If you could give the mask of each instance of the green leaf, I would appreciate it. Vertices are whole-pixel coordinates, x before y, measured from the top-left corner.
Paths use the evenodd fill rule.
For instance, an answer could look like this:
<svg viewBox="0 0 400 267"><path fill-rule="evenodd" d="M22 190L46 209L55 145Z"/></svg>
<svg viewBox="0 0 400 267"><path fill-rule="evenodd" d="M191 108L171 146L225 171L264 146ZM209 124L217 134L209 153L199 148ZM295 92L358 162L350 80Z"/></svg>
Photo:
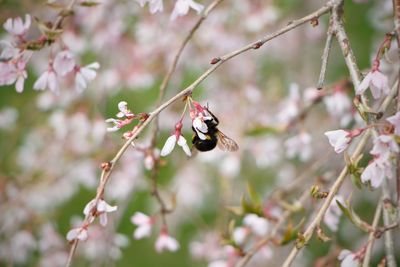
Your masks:
<svg viewBox="0 0 400 267"><path fill-rule="evenodd" d="M282 130L277 127L269 126L263 126L259 125L261 126L256 126L250 129L246 132L246 135L255 136L271 134L278 134L282 132Z"/></svg>

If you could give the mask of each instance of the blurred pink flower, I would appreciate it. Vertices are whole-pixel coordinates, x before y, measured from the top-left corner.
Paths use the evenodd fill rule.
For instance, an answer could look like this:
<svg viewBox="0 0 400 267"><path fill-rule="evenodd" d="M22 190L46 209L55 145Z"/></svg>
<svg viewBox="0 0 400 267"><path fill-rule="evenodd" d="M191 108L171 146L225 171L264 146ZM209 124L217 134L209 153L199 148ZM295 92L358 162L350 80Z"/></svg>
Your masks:
<svg viewBox="0 0 400 267"><path fill-rule="evenodd" d="M19 17L12 19L13 18L8 18L6 22L3 25L4 29L9 33L12 35L16 36L21 37L27 33L31 24L31 16L27 13L25 16L25 21L24 23L22 19L23 18Z"/></svg>
<svg viewBox="0 0 400 267"><path fill-rule="evenodd" d="M382 134L384 135L380 135L374 139L374 145L370 153L376 157L376 160L387 162L389 159L392 153L397 153L399 152L399 148L397 143L391 135L386 135Z"/></svg>
<svg viewBox="0 0 400 267"><path fill-rule="evenodd" d="M92 220L96 217L99 216L100 223L102 226L106 226L108 221L107 217L107 213L113 212L117 210L117 206L110 206L107 202L100 198L97 202L97 206L96 203L96 199L92 199L85 207L83 213L87 216L93 216L90 218L94 218Z"/></svg>
<svg viewBox="0 0 400 267"><path fill-rule="evenodd" d="M47 88L49 88L52 92L56 92L56 94L59 90L59 85L56 74L51 66L49 66L49 68L43 73L40 76L36 81L33 86L34 89L37 90L44 90Z"/></svg>
<svg viewBox="0 0 400 267"><path fill-rule="evenodd" d="M139 3L141 7L145 7L144 6L147 2L149 5L150 14L151 13L153 14L157 12L162 12L163 10L163 1L161 0L137 0Z"/></svg>
<svg viewBox="0 0 400 267"><path fill-rule="evenodd" d="M73 70L75 65L75 61L74 56L71 51L67 50L66 50L59 52L55 57L53 65L54 69L59 75L64 76Z"/></svg>
<svg viewBox="0 0 400 267"><path fill-rule="evenodd" d="M311 143L311 137L308 133L304 132L301 133L286 140L284 144L287 150L286 151L286 155L290 158L294 158L295 156L299 156L300 160L305 161L306 161L310 159L312 154Z"/></svg>
<svg viewBox="0 0 400 267"><path fill-rule="evenodd" d="M400 111L398 112L394 115L390 117L386 118L386 120L390 122L395 128L394 133L396 135L400 135Z"/></svg>
<svg viewBox="0 0 400 267"><path fill-rule="evenodd" d="M253 233L259 236L263 236L266 235L269 227L269 224L267 220L266 219L255 214L248 214L244 217L243 222L243 224L247 226Z"/></svg>
<svg viewBox="0 0 400 267"><path fill-rule="evenodd" d="M86 241L88 237L88 233L86 227L78 227L80 228L75 228L70 230L67 234L67 240L71 242L71 241L75 240Z"/></svg>
<svg viewBox="0 0 400 267"><path fill-rule="evenodd" d="M339 195L336 195L332 201L327 211L324 216L323 220L324 222L328 227L331 231L335 232L338 230L338 226L340 218L342 214L342 210L338 207L337 201L344 203L343 197Z"/></svg>
<svg viewBox="0 0 400 267"><path fill-rule="evenodd" d="M369 87L371 90L372 96L376 99L380 98L382 94L385 95L389 94L390 90L388 84L388 79L384 74L380 72L379 67L379 61L375 60L373 64L373 66L370 72L368 73L360 84L356 92L357 95L363 94L365 90Z"/></svg>
<svg viewBox="0 0 400 267"><path fill-rule="evenodd" d="M75 66L75 72L76 70L75 77L75 87L78 92L81 92L88 87L88 83L95 79L95 78L97 74L96 70L100 68L100 64L97 62L95 62L90 64L83 67L81 67Z"/></svg>
<svg viewBox="0 0 400 267"><path fill-rule="evenodd" d="M138 226L134 233L134 238L137 239L142 239L142 238L150 236L153 224L154 224L154 219L141 212L136 212L131 218L131 222L136 225Z"/></svg>
<svg viewBox="0 0 400 267"><path fill-rule="evenodd" d="M157 239L155 244L155 248L158 253L165 251L163 250L167 250L173 252L174 252L178 250L180 246L177 240L174 238L168 235L167 231L163 230L162 230Z"/></svg>
<svg viewBox="0 0 400 267"><path fill-rule="evenodd" d="M245 227L236 227L233 232L232 235L233 240L236 244L240 246L243 245L249 233L249 228Z"/></svg>
<svg viewBox="0 0 400 267"><path fill-rule="evenodd" d="M190 8L191 8L197 11L198 14L203 10L204 6L195 2L192 0L177 0L175 4L175 6L170 18L171 20L175 20L177 17L186 15L188 13L189 9Z"/></svg>
<svg viewBox="0 0 400 267"><path fill-rule="evenodd" d="M0 62L0 86L5 85L10 85L14 83L16 83L16 91L20 93L24 90L24 84L26 77L27 79L26 62L21 58L16 61L16 62L12 61L4 62Z"/></svg>
<svg viewBox="0 0 400 267"><path fill-rule="evenodd" d="M348 250L342 250L339 255L337 259L341 261L341 267L352 267L359 266L360 262L356 254Z"/></svg>
<svg viewBox="0 0 400 267"><path fill-rule="evenodd" d="M370 181L371 185L373 188L377 188L381 185L384 178L386 177L390 179L395 176L394 175L393 168L392 164L388 161L379 161L379 158L377 158L372 161L364 170L361 176L361 181L364 183Z"/></svg>

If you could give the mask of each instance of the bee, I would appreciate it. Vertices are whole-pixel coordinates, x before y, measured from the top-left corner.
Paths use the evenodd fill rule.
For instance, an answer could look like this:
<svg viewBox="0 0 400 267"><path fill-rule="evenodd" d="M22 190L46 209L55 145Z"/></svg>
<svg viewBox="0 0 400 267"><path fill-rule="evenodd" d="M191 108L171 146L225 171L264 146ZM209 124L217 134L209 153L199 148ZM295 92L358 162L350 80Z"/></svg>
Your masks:
<svg viewBox="0 0 400 267"><path fill-rule="evenodd" d="M209 114L211 115L211 119L205 119L204 122L207 125L208 129L207 133L200 132L205 135L206 139L202 140L199 136L197 131L192 125L192 129L194 133L192 140L193 147L202 152L209 151L213 149L218 145L221 150L225 150L233 152L233 151L237 151L239 147L235 141L228 137L224 134L217 128L219 121L213 113L206 109Z"/></svg>

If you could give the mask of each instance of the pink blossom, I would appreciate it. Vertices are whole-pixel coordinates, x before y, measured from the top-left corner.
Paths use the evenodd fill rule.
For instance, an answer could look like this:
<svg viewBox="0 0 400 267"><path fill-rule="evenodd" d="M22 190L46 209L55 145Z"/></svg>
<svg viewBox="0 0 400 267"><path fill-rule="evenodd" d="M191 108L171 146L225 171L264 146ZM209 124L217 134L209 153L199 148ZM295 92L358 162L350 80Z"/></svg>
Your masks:
<svg viewBox="0 0 400 267"><path fill-rule="evenodd" d="M375 188L381 187L380 186L382 182L385 177L390 178L394 177L393 166L389 161L379 161L379 159L375 159L365 168L361 176L361 180L363 183L370 182L372 187Z"/></svg>
<svg viewBox="0 0 400 267"><path fill-rule="evenodd" d="M153 224L154 224L154 219L140 212L136 212L131 218L131 222L136 225L138 226L134 233L134 238L137 239L142 239L142 238L150 236Z"/></svg>
<svg viewBox="0 0 400 267"><path fill-rule="evenodd" d="M175 127L175 131L166 141L161 151L160 155L164 157L165 156L171 153L174 148L176 143L178 143L178 145L182 147L187 156L191 156L191 152L186 140L181 134L182 124L181 122L178 122Z"/></svg>
<svg viewBox="0 0 400 267"><path fill-rule="evenodd" d="M334 148L336 153L340 153L344 151L349 145L352 139L353 138L361 134L365 129L360 128L362 129L356 129L352 131L343 130L341 129L332 131L328 131L324 133L328 138L329 142Z"/></svg>
<svg viewBox="0 0 400 267"><path fill-rule="evenodd" d="M173 252L174 252L178 250L180 246L177 240L174 238L170 236L169 236L167 232L163 230L158 237L155 244L155 248L158 253L165 251L163 250L167 250Z"/></svg>
<svg viewBox="0 0 400 267"><path fill-rule="evenodd" d="M2 40L0 40L0 44L3 46L2 49L0 56L0 60L1 59L7 60L15 58L19 55L20 51L19 48L18 48L14 46L9 42Z"/></svg>
<svg viewBox="0 0 400 267"><path fill-rule="evenodd" d="M346 93L342 90L335 90L335 91L332 95L324 96L323 101L326 106L328 112L332 117L339 118L345 115L346 115L346 113L350 112L352 105L350 100Z"/></svg>
<svg viewBox="0 0 400 267"><path fill-rule="evenodd" d="M33 88L36 90L44 90L47 88L48 88L53 92L58 92L59 88L59 85L56 74L52 68L50 66L45 72L41 74L34 84Z"/></svg>
<svg viewBox="0 0 400 267"><path fill-rule="evenodd" d="M31 17L29 14L25 14L25 21L24 23L21 17L14 18L16 19L8 18L7 20L3 25L4 29L12 35L21 37L22 36L26 34L31 24Z"/></svg>
<svg viewBox="0 0 400 267"><path fill-rule="evenodd" d="M356 254L348 250L342 250L339 255L337 259L341 261L341 267L354 267L359 266L360 262Z"/></svg>
<svg viewBox="0 0 400 267"><path fill-rule="evenodd" d="M374 139L374 145L371 151L370 150L370 154L375 156L376 160L383 161L388 161L392 153L397 153L399 152L399 148L396 141L395 141L391 135L386 135L384 134L379 136Z"/></svg>
<svg viewBox="0 0 400 267"><path fill-rule="evenodd" d="M153 14L157 12L162 12L163 10L163 1L161 0L137 0L139 3L141 7L145 7L144 6L147 2L149 5L149 9L151 14Z"/></svg>
<svg viewBox="0 0 400 267"><path fill-rule="evenodd" d="M309 160L310 159L312 154L311 143L311 137L308 133L304 132L301 133L286 140L284 144L286 148L286 154L289 158L293 158L297 156L299 156L300 160L305 161Z"/></svg>
<svg viewBox="0 0 400 267"><path fill-rule="evenodd" d="M56 56L53 63L54 69L59 75L64 76L70 72L74 69L75 63L74 55L69 50L66 50L59 52Z"/></svg>
<svg viewBox="0 0 400 267"><path fill-rule="evenodd" d="M95 79L95 78L97 74L96 70L100 67L99 63L95 62L94 63L87 65L83 67L79 67L75 66L75 72L76 70L75 77L75 85L77 92L81 92L88 87L88 83Z"/></svg>
<svg viewBox="0 0 400 267"><path fill-rule="evenodd" d="M26 64L26 62L22 59L20 59L16 62L9 61L7 62L0 62L0 86L5 85L10 85L14 83L16 83L16 91L20 93L24 90L24 82L27 77Z"/></svg>
<svg viewBox="0 0 400 267"><path fill-rule="evenodd" d="M395 128L394 133L396 135L400 135L400 111L398 112L394 115L390 117L386 118L386 120L390 122Z"/></svg>
<svg viewBox="0 0 400 267"><path fill-rule="evenodd" d="M203 5L197 3L192 0L177 0L175 4L175 6L170 18L171 20L175 20L177 17L186 15L188 13L189 9L190 8L191 8L197 11L198 15L203 9Z"/></svg>
<svg viewBox="0 0 400 267"><path fill-rule="evenodd" d="M249 233L249 228L245 227L236 227L233 232L232 235L233 240L234 240L237 245L243 245Z"/></svg>
<svg viewBox="0 0 400 267"><path fill-rule="evenodd" d="M121 128L131 123L135 117L135 114L131 112L128 108L127 103L126 101L122 101L118 103L118 107L119 111L116 116L119 118L121 118L125 117L125 119L118 119L110 118L105 120L105 122L109 123L113 123L115 125L112 127L108 127L107 130L109 132L113 132L117 131Z"/></svg>
<svg viewBox="0 0 400 267"><path fill-rule="evenodd" d="M243 221L244 225L245 225L255 234L259 236L265 236L267 233L269 226L269 224L267 220L266 219L255 214L248 214L244 217Z"/></svg>
<svg viewBox="0 0 400 267"><path fill-rule="evenodd" d="M96 202L96 199L92 199L85 207L83 213L87 216L92 215L93 217L92 218L99 216L100 223L102 226L106 226L108 221L107 217L107 213L113 212L117 210L117 206L110 206L107 202L102 199L97 200ZM97 206L96 203L97 202Z"/></svg>
<svg viewBox="0 0 400 267"><path fill-rule="evenodd" d="M135 116L128 108L128 105L126 101L122 101L118 103L118 110L119 108L120 112L118 112L116 116L119 118L128 117L126 118L131 118Z"/></svg>
<svg viewBox="0 0 400 267"><path fill-rule="evenodd" d="M88 237L88 233L86 227L78 227L80 228L75 228L70 230L67 234L67 240L71 242L71 241L75 240L86 241Z"/></svg>
<svg viewBox="0 0 400 267"><path fill-rule="evenodd" d="M382 94L385 95L389 94L390 90L388 84L388 79L384 74L379 71L379 61L375 60L373 64L373 66L371 70L365 77L358 87L356 94L360 95L361 94L369 87L371 90L372 96L376 99L380 98Z"/></svg>
<svg viewBox="0 0 400 267"><path fill-rule="evenodd" d="M289 96L284 101L283 106L282 104L282 109L277 115L278 121L282 122L283 123L287 123L289 122L299 114L300 110L301 96L300 97L299 87L297 84L293 83L290 85L289 92Z"/></svg>

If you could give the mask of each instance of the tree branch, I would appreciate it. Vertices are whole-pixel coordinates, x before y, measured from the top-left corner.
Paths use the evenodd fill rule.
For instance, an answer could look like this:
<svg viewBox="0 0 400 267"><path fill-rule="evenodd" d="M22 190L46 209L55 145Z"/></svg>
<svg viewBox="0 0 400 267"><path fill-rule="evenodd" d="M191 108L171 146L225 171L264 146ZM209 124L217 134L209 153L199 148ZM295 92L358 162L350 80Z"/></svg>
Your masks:
<svg viewBox="0 0 400 267"><path fill-rule="evenodd" d="M314 12L300 19L292 21L286 26L258 40L222 56L212 60L213 65L209 68L193 82L183 90L165 102L149 114L148 118L140 123L132 132L132 135L119 150L111 161L107 163L107 168L103 168L95 199L95 207L103 194L107 183L110 176L114 169L116 164L134 140L139 136L152 120L156 118L164 109L183 97L190 95L195 88L212 73L225 62L247 51L260 48L264 44L269 41L305 23L315 19L328 12L331 10L331 2L328 3ZM66 267L70 266L78 241L76 238L71 245L69 258ZM84 220L83 224L89 224L89 215Z"/></svg>
<svg viewBox="0 0 400 267"><path fill-rule="evenodd" d="M329 207L332 200L339 190L343 182L347 175L348 171L348 166L345 166L342 170L340 174L332 186L326 199L318 211L316 216L309 225L303 235L304 237L304 244L307 244L311 238L316 228L322 220L326 212ZM363 135L351 156L351 160L358 158L362 151L366 145L372 131L369 128ZM286 267L290 266L302 247L298 247L294 246L292 250L282 266ZM390 102L386 99L392 99L396 96L397 92L397 82L392 88L390 93L385 99L381 105L380 109L385 110L388 106Z"/></svg>
<svg viewBox="0 0 400 267"><path fill-rule="evenodd" d="M375 232L371 232L369 236L366 251L363 262L362 267L369 267L370 265L371 254L374 242L376 238L375 237ZM383 203L379 202L377 208L376 208L372 224L373 229L377 229L378 224L381 217L382 209L382 204Z"/></svg>

